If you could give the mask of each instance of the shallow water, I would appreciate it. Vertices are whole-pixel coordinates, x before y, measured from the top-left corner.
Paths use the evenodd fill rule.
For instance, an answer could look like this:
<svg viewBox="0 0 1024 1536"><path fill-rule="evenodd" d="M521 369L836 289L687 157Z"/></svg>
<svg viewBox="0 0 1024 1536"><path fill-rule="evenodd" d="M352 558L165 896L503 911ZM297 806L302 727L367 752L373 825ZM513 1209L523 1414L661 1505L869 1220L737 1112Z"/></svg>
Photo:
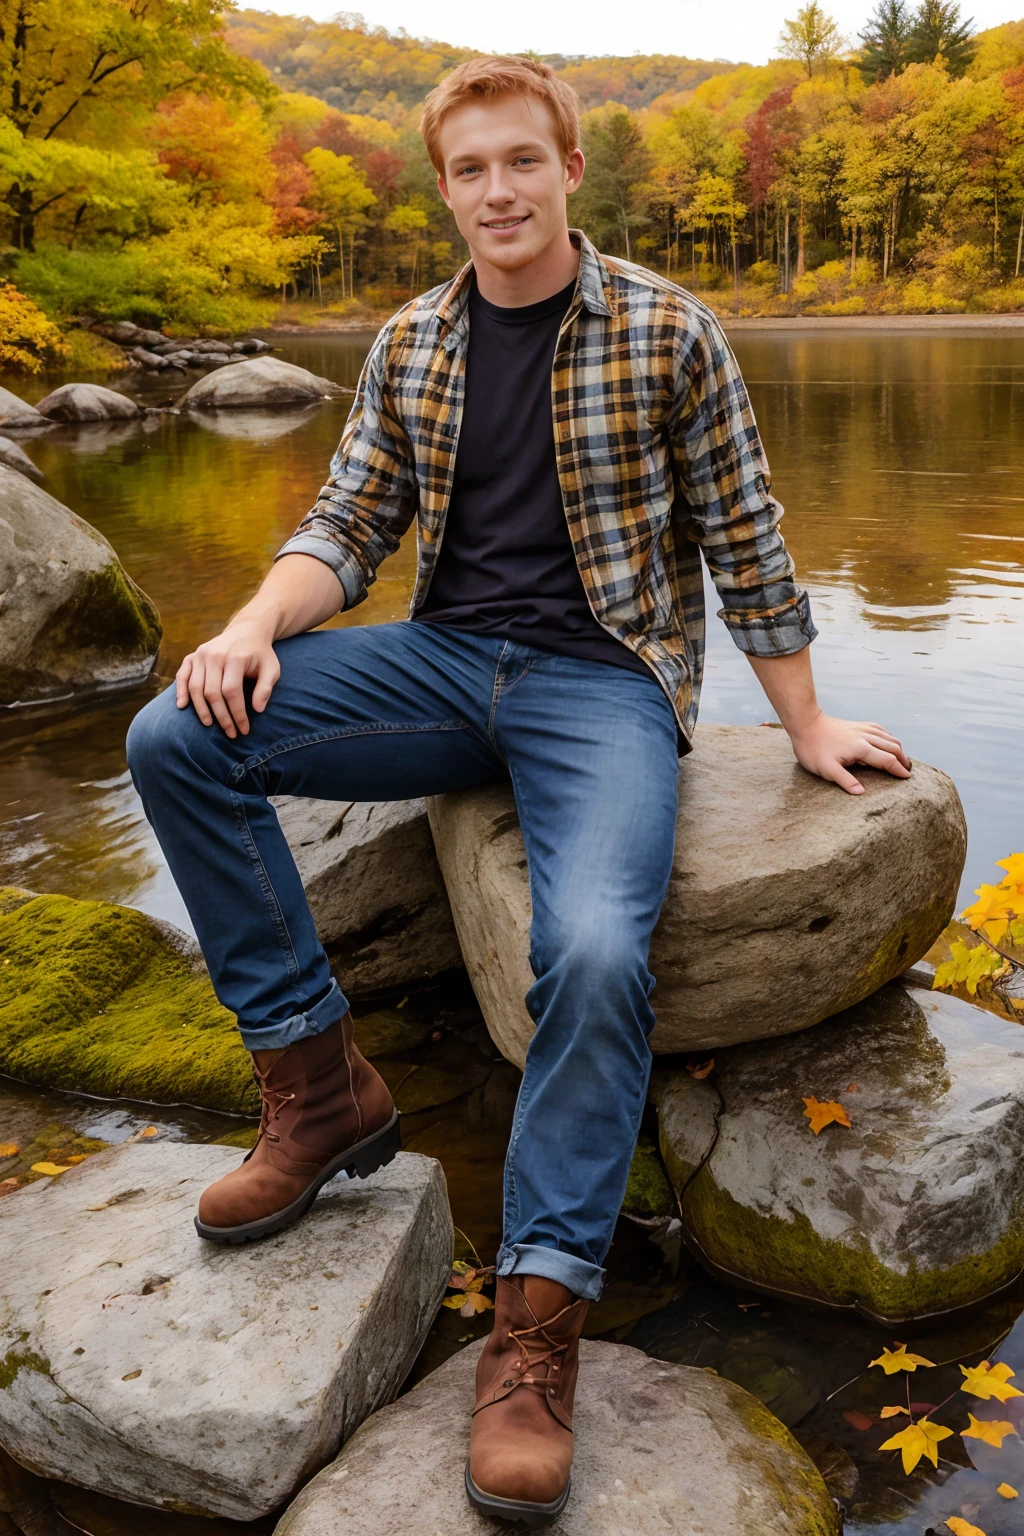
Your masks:
<svg viewBox="0 0 1024 1536"><path fill-rule="evenodd" d="M783 526L822 631L812 650L824 708L889 725L912 755L942 766L958 784L968 816L970 843L962 896L996 875L994 861L1022 844L1018 789L1024 733L1024 567L1024 347L1012 336L743 333L735 339L787 516ZM22 443L47 474L46 488L99 528L161 610L165 629L158 674L168 680L184 652L239 607L315 496L346 412L340 402L301 412L206 422L168 414L110 428L59 429ZM989 1494L994 1480L973 1470L959 1436L938 1469L906 1478L890 1454L880 1455L879 1407L898 1401L905 1382L863 1368L890 1338L866 1323L757 1300L710 1281L671 1239L659 1246L623 1220L610 1257L610 1280L593 1328L669 1359L713 1368L753 1390L806 1441L851 1508L847 1533L910 1536L959 1513L993 1536L1024 1530L1020 1509ZM122 743L129 720L159 682L64 710L16 710L0 723L0 882L128 902L187 926L183 909L141 815L126 773ZM464 1071L461 1094L439 1103L407 1102L406 1144L442 1158L457 1223L488 1261L498 1238L501 1163L516 1075L498 1060L466 994L436 989L411 1001L431 1029L414 1063ZM0 1084L0 1139L58 1151L71 1136L119 1142L151 1122L165 1136L216 1139L237 1124L226 1117L94 1101ZM927 1394L939 1402L959 1382L958 1360L976 1363L1011 1329L997 1354L1024 1374L1024 1290L971 1319L915 1339L915 1348L945 1367L927 1378ZM701 719L747 723L772 718L747 666L712 615ZM79 1494L56 1493L69 1521L98 1535L199 1536L210 1524L130 1511ZM366 337L277 337L283 356L350 385L356 383ZM354 616L336 622L373 623L403 617L416 558L409 540ZM414 1375L420 1374L483 1327L443 1311ZM1024 1492L1024 1447L1013 1439L998 1453L1000 1475ZM0 381L33 399L56 382ZM171 392L159 378L139 385L156 402ZM921 1373L911 1380L914 1400L926 1391Z"/></svg>

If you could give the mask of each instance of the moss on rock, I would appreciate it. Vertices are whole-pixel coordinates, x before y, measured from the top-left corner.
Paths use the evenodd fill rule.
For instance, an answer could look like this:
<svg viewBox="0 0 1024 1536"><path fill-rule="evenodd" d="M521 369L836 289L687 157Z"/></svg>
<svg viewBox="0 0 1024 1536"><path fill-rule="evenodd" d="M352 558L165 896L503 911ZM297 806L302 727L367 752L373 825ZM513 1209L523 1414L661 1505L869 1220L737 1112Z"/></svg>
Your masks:
<svg viewBox="0 0 1024 1536"><path fill-rule="evenodd" d="M632 1161L622 1208L626 1214L644 1219L653 1219L674 1214L677 1209L676 1198L656 1145L652 1139L641 1135Z"/></svg>
<svg viewBox="0 0 1024 1536"><path fill-rule="evenodd" d="M207 975L174 948L160 925L142 913L122 906L52 895L37 895L0 889L0 1072L34 1085L161 1103L188 1103L218 1110L253 1112L258 1104L249 1059L240 1041L233 1016L218 1003Z"/></svg>

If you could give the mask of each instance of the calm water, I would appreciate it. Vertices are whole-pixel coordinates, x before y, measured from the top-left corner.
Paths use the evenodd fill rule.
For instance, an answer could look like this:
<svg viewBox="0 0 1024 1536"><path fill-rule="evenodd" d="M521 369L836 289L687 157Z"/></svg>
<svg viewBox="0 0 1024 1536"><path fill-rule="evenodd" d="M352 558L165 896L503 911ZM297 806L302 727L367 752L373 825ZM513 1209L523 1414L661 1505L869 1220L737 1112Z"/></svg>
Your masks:
<svg viewBox="0 0 1024 1536"><path fill-rule="evenodd" d="M1024 342L1007 335L739 333L735 338L786 514L783 526L822 631L812 653L825 709L887 724L912 754L952 774L966 806L971 838L962 896L997 874L993 861L1023 846L1019 789L1024 731ZM165 414L114 428L59 429L24 445L47 475L47 489L99 528L161 611L165 632L158 670L166 681L190 646L218 629L250 592L318 491L347 409L343 403L268 418L238 414L213 424ZM1021 1509L990 1498L958 1439L939 1473L909 1477L873 1448L883 1436L857 1427L857 1416L895 1399L863 1367L889 1338L866 1326L754 1300L711 1283L669 1244L660 1249L623 1221L610 1261L613 1278L597 1319L603 1331L670 1359L711 1366L754 1391L800 1435L854 1507L846 1532L911 1535L960 1512L991 1536L1024 1531ZM127 723L157 682L132 694L63 712L21 711L0 723L0 882L128 902L187 926L181 904L141 816L126 773L122 745ZM405 1123L413 1146L443 1158L457 1220L487 1257L496 1243L502 1151L515 1083L494 1058L466 1000L427 996L417 1001L450 1071L457 1059L468 1065L463 1098L412 1110ZM121 1140L154 1112L0 1088L0 1138L58 1145L67 1133ZM967 1322L916 1340L916 1348L945 1369L928 1377L927 1392L939 1401L959 1383L958 1359L979 1360L1008 1333L998 1355L1024 1374L1023 1292ZM772 717L744 660L712 616L702 720L752 723ZM187 1536L211 1526L134 1513L62 1493L67 1515L96 1536L139 1531ZM282 355L350 386L357 379L366 337L278 338ZM385 567L354 621L373 624L404 616L416 558L410 541ZM474 1329L448 1311L425 1350L423 1369ZM164 1133L207 1139L224 1133L218 1117L163 1115ZM1007 1441L999 1457L1000 1474L1024 1492L1024 1444ZM53 383L0 380L34 399ZM155 380L145 386L156 401L169 387Z"/></svg>

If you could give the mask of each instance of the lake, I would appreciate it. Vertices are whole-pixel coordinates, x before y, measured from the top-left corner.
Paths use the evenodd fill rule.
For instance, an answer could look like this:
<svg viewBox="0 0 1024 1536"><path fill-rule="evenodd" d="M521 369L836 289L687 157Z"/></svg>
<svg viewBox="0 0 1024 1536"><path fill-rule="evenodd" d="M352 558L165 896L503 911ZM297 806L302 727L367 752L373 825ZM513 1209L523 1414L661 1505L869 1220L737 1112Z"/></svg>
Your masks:
<svg viewBox="0 0 1024 1536"><path fill-rule="evenodd" d="M999 878L994 861L1023 846L1019 790L1024 731L1024 334L931 328L918 333L740 330L733 336L773 467L773 490L787 509L782 526L821 630L812 650L820 698L827 712L880 721L899 735L911 756L937 764L954 777L971 832L961 902L982 882ZM201 421L167 413L109 427L61 428L23 444L46 474L46 489L101 530L160 610L165 628L158 677L168 681L186 650L218 629L255 587L274 554L315 499L346 413L344 402L302 412ZM709 1281L692 1263L619 1225L603 1319L606 1332L669 1359L711 1366L754 1391L833 1463L834 1474L862 1480L847 1533L918 1533L939 1516L941 1485L951 1476L971 1484L969 1467L909 1478L871 1450L855 1421L860 1388L838 1392L889 1339L867 1324L756 1301ZM69 709L16 711L0 722L0 883L126 902L187 927L187 917L140 811L126 771L122 744L129 720L161 682ZM443 1158L456 1219L486 1256L496 1237L510 1069L497 1064L469 998L428 994L413 1003L481 1068L489 1061L496 1089L407 1119L407 1143ZM120 1141L152 1117L169 1136L211 1139L224 1129L220 1118L115 1106L0 1085L0 1138L76 1134ZM957 1359L1006 1338L999 1355L1024 1372L1024 1290L967 1321L917 1338L915 1348L944 1366L942 1397L959 1383ZM701 720L750 724L773 718L745 662L715 618L713 590ZM369 337L313 333L273 337L282 357L353 386ZM210 1524L131 1512L76 1496L67 1511L83 1530L191 1536ZM411 537L353 617L334 622L376 623L404 616L416 559ZM427 1352L429 1364L472 1328L448 1312ZM1004 1448L1007 1479L1024 1489L1024 1445ZM131 379L131 389L161 402L171 388L164 379ZM55 382L0 379L0 383L36 400ZM1021 1525L986 1509L986 1536L1007 1536Z"/></svg>

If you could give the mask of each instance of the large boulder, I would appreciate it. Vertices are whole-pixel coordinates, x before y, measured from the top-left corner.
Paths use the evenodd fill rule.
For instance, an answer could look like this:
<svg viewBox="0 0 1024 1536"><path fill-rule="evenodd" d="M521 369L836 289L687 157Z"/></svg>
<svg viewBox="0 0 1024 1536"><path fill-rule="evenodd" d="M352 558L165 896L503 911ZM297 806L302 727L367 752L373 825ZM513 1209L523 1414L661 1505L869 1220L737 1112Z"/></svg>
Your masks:
<svg viewBox="0 0 1024 1536"><path fill-rule="evenodd" d="M44 478L43 474L18 444L9 438L0 435L0 464L18 472L37 483L41 483Z"/></svg>
<svg viewBox="0 0 1024 1536"><path fill-rule="evenodd" d="M197 952L183 934L133 908L0 888L0 1074L37 1086L169 1104L187 1103L232 1112L258 1113L258 1097L252 1079L250 1059L241 1044L233 1015L219 1004Z"/></svg>
<svg viewBox="0 0 1024 1536"><path fill-rule="evenodd" d="M421 1347L451 1272L452 1230L443 1173L435 1160L405 1153L367 1181L332 1180L301 1225L253 1248L219 1248L199 1241L191 1221L201 1189L236 1165L240 1154L229 1147L160 1143L119 1147L97 1155L57 1178L30 1185L0 1202L0 1251L18 1258L0 1269L0 1444L29 1470L140 1504L205 1516L255 1520L281 1504L330 1458L368 1415L393 1397Z"/></svg>
<svg viewBox="0 0 1024 1536"><path fill-rule="evenodd" d="M688 1244L712 1270L733 1282L898 1323L932 1317L983 1301L1013 1281L1024 1269L1024 1042L1019 1025L928 988L896 982L809 1032L717 1052L714 1072L702 1081L683 1071L654 1075L662 1154L681 1203ZM808 1098L843 1106L851 1126L832 1122L815 1134L804 1110Z"/></svg>
<svg viewBox="0 0 1024 1536"><path fill-rule="evenodd" d="M923 956L953 912L966 849L966 825L956 789L944 772L916 761L909 780L858 769L866 791L856 798L800 768L783 731L753 727L703 726L694 749L681 763L674 868L651 951L657 1021L651 1042L656 1053L698 1050L801 1030L855 1003ZM533 979L528 957L531 904L525 853L511 789L501 784L441 796L427 803L431 825L467 969L491 1035L508 1059L521 1066L534 1028L523 1001Z"/></svg>
<svg viewBox="0 0 1024 1536"><path fill-rule="evenodd" d="M307 370L274 357L260 356L220 368L196 382L179 403L186 407L218 409L302 403L337 396L341 388L330 380L316 376Z"/></svg>
<svg viewBox="0 0 1024 1536"><path fill-rule="evenodd" d="M569 1503L553 1530L561 1536L765 1536L837 1536L840 1518L819 1473L791 1435L758 1401L736 1386L706 1371L659 1362L625 1346L583 1340L574 1424L575 1454ZM462 1481L474 1394L473 1379L482 1341L459 1352L406 1395L368 1421L332 1464L305 1488L278 1523L274 1536L493 1536L496 1526L469 1507Z"/></svg>
<svg viewBox="0 0 1024 1536"><path fill-rule="evenodd" d="M38 403L39 412L51 421L71 423L88 423L135 418L140 414L140 407L125 395L100 385L87 383L69 383L54 390Z"/></svg>
<svg viewBox="0 0 1024 1536"><path fill-rule="evenodd" d="M0 592L4 593L0 614L0 706L67 695L77 691L132 685L143 681L153 668L161 637L160 619L151 602L124 570L110 544L97 531L18 471L0 464Z"/></svg>
<svg viewBox="0 0 1024 1536"><path fill-rule="evenodd" d="M392 802L338 802L280 797L275 803L283 830L292 848L320 937L338 969L347 993L359 997L393 986L409 985L463 964L445 888L437 862L423 800Z"/></svg>
<svg viewBox="0 0 1024 1536"><path fill-rule="evenodd" d="M5 429L42 428L49 426L48 420L37 409L6 389L0 387L0 427Z"/></svg>

